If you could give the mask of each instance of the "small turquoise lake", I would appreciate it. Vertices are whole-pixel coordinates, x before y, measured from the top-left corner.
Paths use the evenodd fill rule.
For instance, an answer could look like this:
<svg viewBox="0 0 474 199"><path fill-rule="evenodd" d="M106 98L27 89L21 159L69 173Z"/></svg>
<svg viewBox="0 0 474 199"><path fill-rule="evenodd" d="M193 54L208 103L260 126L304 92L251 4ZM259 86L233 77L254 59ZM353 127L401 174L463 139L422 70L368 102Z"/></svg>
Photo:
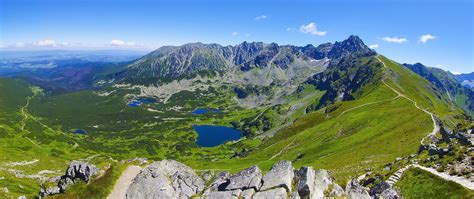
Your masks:
<svg viewBox="0 0 474 199"><path fill-rule="evenodd" d="M204 125L193 125L193 129L198 133L198 137L196 142L199 146L206 147L213 147L224 143L228 141L234 141L239 140L241 136L241 132L233 128L224 126Z"/></svg>

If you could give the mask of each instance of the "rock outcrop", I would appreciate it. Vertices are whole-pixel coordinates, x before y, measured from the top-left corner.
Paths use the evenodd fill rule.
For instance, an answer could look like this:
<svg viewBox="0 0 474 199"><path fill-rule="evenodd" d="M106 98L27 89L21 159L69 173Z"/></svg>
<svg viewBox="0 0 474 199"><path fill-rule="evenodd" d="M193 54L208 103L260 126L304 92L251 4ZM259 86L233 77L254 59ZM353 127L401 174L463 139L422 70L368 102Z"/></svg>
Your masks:
<svg viewBox="0 0 474 199"><path fill-rule="evenodd" d="M64 192L70 185L80 180L82 181L89 182L91 178L99 172L99 169L93 165L86 162L78 161L71 162L63 176L56 177L54 181L58 184L58 185L45 188L46 187L42 187L39 194L41 197L45 196L57 194Z"/></svg>
<svg viewBox="0 0 474 199"><path fill-rule="evenodd" d="M153 163L146 168L139 174L135 178L127 191L126 197L135 199L136 198L189 198L197 193L201 193L204 189L204 181L189 167L183 164L173 160L164 160L162 161Z"/></svg>
<svg viewBox="0 0 474 199"><path fill-rule="evenodd" d="M364 187L361 185L359 183L356 179L352 179L346 186L346 188L345 193L347 198L352 199L369 199L371 198L365 187Z"/></svg>
<svg viewBox="0 0 474 199"><path fill-rule="evenodd" d="M285 188L288 192L292 193L292 183L294 176L294 169L291 162L289 161L280 161L275 164L268 173L262 178L263 184L260 190L265 190L277 187L281 187Z"/></svg>
<svg viewBox="0 0 474 199"><path fill-rule="evenodd" d="M225 190L231 190L242 189L240 190L248 189L252 188L258 191L261 185L262 173L258 166L253 166L251 167L246 169L236 174L229 177L229 183Z"/></svg>

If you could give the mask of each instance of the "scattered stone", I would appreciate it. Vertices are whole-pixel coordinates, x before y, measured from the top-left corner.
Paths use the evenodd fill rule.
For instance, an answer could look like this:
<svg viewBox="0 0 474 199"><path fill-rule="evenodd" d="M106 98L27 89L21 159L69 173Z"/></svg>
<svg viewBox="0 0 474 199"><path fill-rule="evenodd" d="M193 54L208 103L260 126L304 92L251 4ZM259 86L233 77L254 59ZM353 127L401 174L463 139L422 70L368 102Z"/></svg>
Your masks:
<svg viewBox="0 0 474 199"><path fill-rule="evenodd" d="M279 187L281 188L277 188L264 191L258 192L254 195L253 199L286 199L287 197L287 193L285 188Z"/></svg>
<svg viewBox="0 0 474 199"><path fill-rule="evenodd" d="M262 178L263 184L260 190L265 190L277 187L281 187L285 188L288 192L292 193L291 187L294 176L293 167L291 162L289 161L280 161L278 162L272 166L271 170Z"/></svg>
<svg viewBox="0 0 474 199"><path fill-rule="evenodd" d="M225 189L225 190L246 189L253 188L257 190L259 190L261 184L262 174L261 170L255 165L229 177L229 184Z"/></svg>
<svg viewBox="0 0 474 199"><path fill-rule="evenodd" d="M361 185L359 183L356 179L353 179L347 184L345 192L347 198L352 199L369 199L371 198L366 189Z"/></svg>
<svg viewBox="0 0 474 199"><path fill-rule="evenodd" d="M24 196L19 196L18 199L27 199L26 196L22 195Z"/></svg>

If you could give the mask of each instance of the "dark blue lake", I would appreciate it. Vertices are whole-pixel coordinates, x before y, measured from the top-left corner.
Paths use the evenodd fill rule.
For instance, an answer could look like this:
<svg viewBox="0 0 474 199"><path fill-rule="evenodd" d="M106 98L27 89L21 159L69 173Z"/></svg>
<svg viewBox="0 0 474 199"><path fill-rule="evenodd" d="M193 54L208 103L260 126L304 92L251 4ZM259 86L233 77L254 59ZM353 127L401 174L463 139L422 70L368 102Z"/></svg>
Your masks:
<svg viewBox="0 0 474 199"><path fill-rule="evenodd" d="M232 141L239 140L241 136L241 132L233 128L224 126L202 125L193 125L193 129L198 133L196 144L203 147L211 147L219 145L224 143L228 141Z"/></svg>
<svg viewBox="0 0 474 199"><path fill-rule="evenodd" d="M137 98L139 99L135 99L128 103L127 106L132 107L138 107L143 104L148 104L157 102L155 101L157 100L150 98Z"/></svg>
<svg viewBox="0 0 474 199"><path fill-rule="evenodd" d="M200 115L210 113L220 113L222 112L218 109L214 108L198 108L194 110L191 113L191 114L196 115Z"/></svg>
<svg viewBox="0 0 474 199"><path fill-rule="evenodd" d="M77 129L72 132L75 134L83 134L83 135L88 133L84 130L82 129Z"/></svg>

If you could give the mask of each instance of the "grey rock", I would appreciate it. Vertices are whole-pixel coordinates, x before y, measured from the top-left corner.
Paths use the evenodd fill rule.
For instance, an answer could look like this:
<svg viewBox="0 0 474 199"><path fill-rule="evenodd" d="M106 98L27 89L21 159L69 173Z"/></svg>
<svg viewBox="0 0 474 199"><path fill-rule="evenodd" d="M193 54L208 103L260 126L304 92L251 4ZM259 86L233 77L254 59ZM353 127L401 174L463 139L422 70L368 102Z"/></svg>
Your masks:
<svg viewBox="0 0 474 199"><path fill-rule="evenodd" d="M203 199L238 199L240 195L243 192L240 190L235 190L231 191L223 191L213 192L207 193L203 195Z"/></svg>
<svg viewBox="0 0 474 199"><path fill-rule="evenodd" d="M226 172L220 172L215 176L213 181L209 187L203 192L206 193L207 193L219 191L223 191L225 188L229 183L229 182L228 178L230 177L230 173Z"/></svg>
<svg viewBox="0 0 474 199"><path fill-rule="evenodd" d="M313 167L301 167L297 172L297 180L296 185L299 196L299 197L304 198L312 198L312 194L314 194L315 184L314 180L315 178L315 171L311 168Z"/></svg>
<svg viewBox="0 0 474 199"><path fill-rule="evenodd" d="M181 198L188 198L204 190L204 181L189 167L183 164L173 160L164 160L162 161L153 163L146 168L139 174L135 178L127 191L126 196L128 198Z"/></svg>
<svg viewBox="0 0 474 199"><path fill-rule="evenodd" d="M58 185L58 186L63 193L67 188L69 186L73 184L74 184L74 180L68 176L64 176L59 180Z"/></svg>
<svg viewBox="0 0 474 199"><path fill-rule="evenodd" d="M390 188L385 190L381 193L380 198L387 199L397 199L401 198L399 192L393 188L392 187Z"/></svg>
<svg viewBox="0 0 474 199"><path fill-rule="evenodd" d="M45 188L41 188L39 195L43 197L44 196L52 195L61 193L65 191L69 186L80 180L87 182L95 175L99 172L99 169L92 164L85 162L73 160L70 164L66 170L65 175L52 178L47 181L52 182L57 182L56 186Z"/></svg>
<svg viewBox="0 0 474 199"><path fill-rule="evenodd" d="M24 196L19 196L18 199L27 199L26 196L22 195Z"/></svg>
<svg viewBox="0 0 474 199"><path fill-rule="evenodd" d="M74 180L74 179L78 178L86 182L88 182L92 176L98 173L99 169L97 169L94 165L86 163L87 162L77 161L73 161L69 166L66 171L66 172L65 176L69 176L70 177Z"/></svg>
<svg viewBox="0 0 474 199"><path fill-rule="evenodd" d="M333 184L332 180L329 175L329 173L325 170L315 170L315 177L314 184L315 182L314 188L314 194L312 194L312 196L318 198L322 198L325 196L324 193L329 187L329 186Z"/></svg>
<svg viewBox="0 0 474 199"><path fill-rule="evenodd" d="M259 189L261 184L262 174L261 170L255 165L229 177L229 184L225 189L225 190L246 189L253 188L257 190Z"/></svg>
<svg viewBox="0 0 474 199"><path fill-rule="evenodd" d="M46 196L50 195L59 194L61 190L60 189L58 186L53 186L51 187L45 188L41 188L39 195L43 197Z"/></svg>
<svg viewBox="0 0 474 199"><path fill-rule="evenodd" d="M258 192L254 195L253 199L284 199L288 198L287 195L286 189L284 188L274 188L276 189L272 189L264 191Z"/></svg>
<svg viewBox="0 0 474 199"><path fill-rule="evenodd" d="M291 162L289 161L279 161L273 165L270 171L262 178L263 184L260 190L265 190L277 187L282 187L286 189L291 193L292 182L294 177L293 167Z"/></svg>
<svg viewBox="0 0 474 199"><path fill-rule="evenodd" d="M330 192L329 197L342 197L344 194L344 189L342 187L335 183L333 183L333 186L331 191Z"/></svg>
<svg viewBox="0 0 474 199"><path fill-rule="evenodd" d="M299 192L295 191L290 194L290 199L301 199L301 198L298 193Z"/></svg>
<svg viewBox="0 0 474 199"><path fill-rule="evenodd" d="M347 183L345 193L347 198L352 199L369 199L371 198L366 189L362 186L359 183L356 179L354 179Z"/></svg>
<svg viewBox="0 0 474 199"><path fill-rule="evenodd" d="M246 189L242 192L241 197L243 199L252 199L252 198L256 192L255 193L255 189Z"/></svg>

